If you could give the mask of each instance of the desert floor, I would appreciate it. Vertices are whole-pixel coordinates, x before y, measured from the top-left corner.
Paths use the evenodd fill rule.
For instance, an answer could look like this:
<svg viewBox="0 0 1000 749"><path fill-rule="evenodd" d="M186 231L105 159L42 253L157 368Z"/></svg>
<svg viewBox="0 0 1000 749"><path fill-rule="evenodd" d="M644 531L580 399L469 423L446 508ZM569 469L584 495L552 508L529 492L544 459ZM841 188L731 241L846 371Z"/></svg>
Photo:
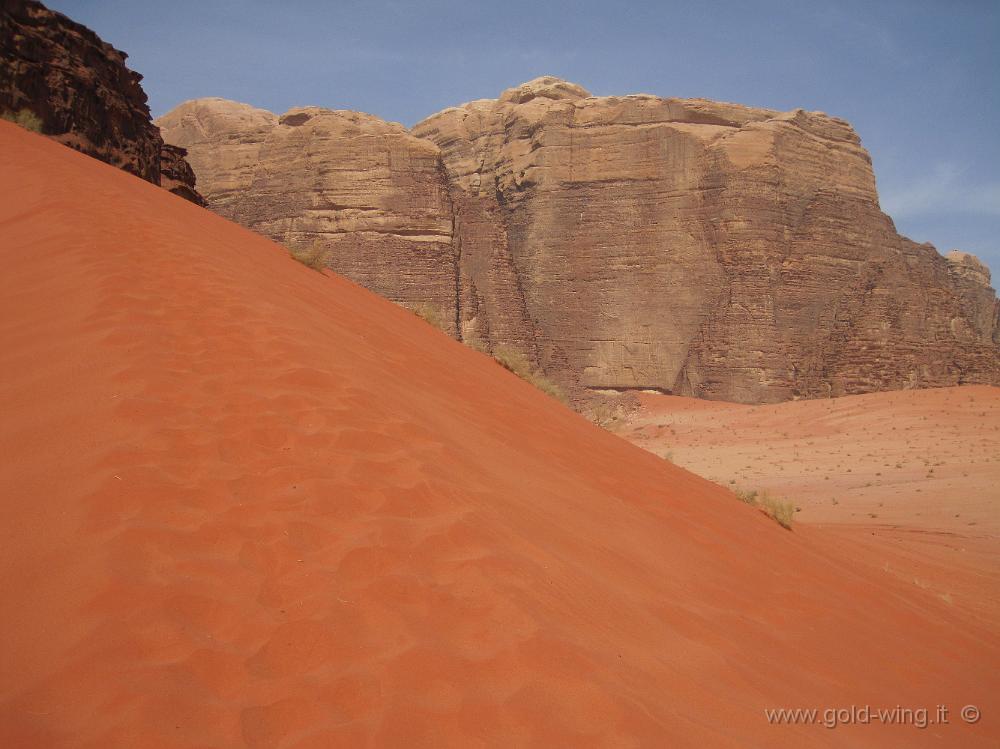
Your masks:
<svg viewBox="0 0 1000 749"><path fill-rule="evenodd" d="M731 489L766 491L797 505L796 523L819 527L849 548L860 543L888 571L934 591L945 600L997 619L1000 594L1000 388L985 386L902 391L753 406L643 393L639 412L613 427L613 431L672 462Z"/></svg>

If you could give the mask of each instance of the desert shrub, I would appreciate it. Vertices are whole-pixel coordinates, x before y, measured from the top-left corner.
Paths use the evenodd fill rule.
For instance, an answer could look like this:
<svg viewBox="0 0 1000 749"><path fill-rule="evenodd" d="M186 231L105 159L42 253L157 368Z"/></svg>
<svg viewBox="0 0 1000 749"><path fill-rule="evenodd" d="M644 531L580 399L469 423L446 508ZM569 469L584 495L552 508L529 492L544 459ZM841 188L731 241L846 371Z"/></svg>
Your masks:
<svg viewBox="0 0 1000 749"><path fill-rule="evenodd" d="M790 502L779 500L764 494L760 501L761 508L780 525L787 529L791 529L793 519L795 511L794 505Z"/></svg>
<svg viewBox="0 0 1000 749"><path fill-rule="evenodd" d="M606 403L598 403L589 409L589 418L595 424L602 427L606 427L616 420L612 409Z"/></svg>
<svg viewBox="0 0 1000 749"><path fill-rule="evenodd" d="M568 400L562 389L555 383L546 377L540 372L535 371L526 380L537 388L551 397L565 404L568 404Z"/></svg>
<svg viewBox="0 0 1000 749"><path fill-rule="evenodd" d="M539 370L534 369L524 354L514 349L507 347L498 347L493 354L495 360L503 367L548 395L565 404L568 403L566 396L560 387L549 379Z"/></svg>
<svg viewBox="0 0 1000 749"><path fill-rule="evenodd" d="M498 347L493 354L495 360L502 366L523 379L527 379L531 373L532 369L528 359L519 351L506 347Z"/></svg>
<svg viewBox="0 0 1000 749"><path fill-rule="evenodd" d="M291 250L290 253L294 259L312 269L321 272L328 267L329 262L332 258L333 253L331 249L322 247L318 239L312 243L310 248L302 250Z"/></svg>
<svg viewBox="0 0 1000 749"><path fill-rule="evenodd" d="M463 338L462 343L473 350L488 356L492 356L488 344L479 339L475 339Z"/></svg>
<svg viewBox="0 0 1000 749"><path fill-rule="evenodd" d="M444 319L439 308L428 303L423 302L411 307L411 311L418 317L440 330L444 330L445 326Z"/></svg>
<svg viewBox="0 0 1000 749"><path fill-rule="evenodd" d="M609 428L614 424L628 422L631 416L640 409L640 401L634 392L629 391L622 393L618 393L614 395L602 394L589 401L589 407L585 412L592 421L599 426Z"/></svg>
<svg viewBox="0 0 1000 749"><path fill-rule="evenodd" d="M734 493L742 502L758 508L781 525L787 529L791 529L793 518L797 508L790 502L772 497L765 492L758 492L757 490L735 489Z"/></svg>
<svg viewBox="0 0 1000 749"><path fill-rule="evenodd" d="M626 411L620 403L601 400L591 406L589 410L589 417L591 421L597 425L605 428L609 427L613 424L626 416Z"/></svg>
<svg viewBox="0 0 1000 749"><path fill-rule="evenodd" d="M5 111L0 113L0 118L14 123L24 128L33 132L42 133L42 121L35 113L27 109L22 109L16 112Z"/></svg>

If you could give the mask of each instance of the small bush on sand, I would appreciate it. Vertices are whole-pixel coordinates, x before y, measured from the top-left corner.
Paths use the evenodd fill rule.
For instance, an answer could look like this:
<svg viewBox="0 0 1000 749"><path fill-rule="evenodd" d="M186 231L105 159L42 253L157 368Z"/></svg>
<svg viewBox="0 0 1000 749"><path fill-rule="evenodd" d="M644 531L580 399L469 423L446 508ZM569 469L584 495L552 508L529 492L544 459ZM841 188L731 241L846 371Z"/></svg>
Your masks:
<svg viewBox="0 0 1000 749"><path fill-rule="evenodd" d="M317 239L313 243L310 248L302 250L290 250L290 254L294 259L312 269L321 272L328 267L330 261L333 255L333 251L329 248L324 248Z"/></svg>
<svg viewBox="0 0 1000 749"><path fill-rule="evenodd" d="M754 490L737 489L733 491L741 501L757 508L773 519L784 528L791 529L794 515L797 509L792 503L772 497L765 492Z"/></svg>
<svg viewBox="0 0 1000 749"><path fill-rule="evenodd" d="M791 530L792 526L792 521L795 516L795 506L790 502L783 502L773 498L765 507L767 514L774 518L781 527Z"/></svg>
<svg viewBox="0 0 1000 749"><path fill-rule="evenodd" d="M600 402L592 406L589 411L589 418L595 424L602 427L607 427L614 423L618 418L618 414L608 403Z"/></svg>
<svg viewBox="0 0 1000 749"><path fill-rule="evenodd" d="M567 405L568 401L560 387L550 380L540 371L533 368L524 354L508 347L499 347L494 352L493 356L499 364L521 378L533 385L541 391Z"/></svg>
<svg viewBox="0 0 1000 749"><path fill-rule="evenodd" d="M26 129L36 133L42 133L42 121L35 113L27 109L22 109L17 112L0 112L0 118L14 123Z"/></svg>
<svg viewBox="0 0 1000 749"><path fill-rule="evenodd" d="M523 379L527 379L532 371L527 358L519 351L506 347L498 347L494 352L493 356L498 363L505 368Z"/></svg>
<svg viewBox="0 0 1000 749"><path fill-rule="evenodd" d="M416 316L440 330L444 330L445 326L444 319L439 308L423 301L412 307L411 310Z"/></svg>
<svg viewBox="0 0 1000 749"><path fill-rule="evenodd" d="M634 393L627 392L611 396L602 394L593 398L589 403L589 407L584 412L589 416L590 420L599 426L611 429L615 424L627 423L631 415L639 410L639 402Z"/></svg>
<svg viewBox="0 0 1000 749"><path fill-rule="evenodd" d="M551 397L565 404L568 404L568 399L560 387L549 379L539 372L535 372L526 380L531 384Z"/></svg>
<svg viewBox="0 0 1000 749"><path fill-rule="evenodd" d="M761 508L780 525L787 529L791 529L792 524L795 511L794 505L790 502L779 500L764 494L760 501Z"/></svg>

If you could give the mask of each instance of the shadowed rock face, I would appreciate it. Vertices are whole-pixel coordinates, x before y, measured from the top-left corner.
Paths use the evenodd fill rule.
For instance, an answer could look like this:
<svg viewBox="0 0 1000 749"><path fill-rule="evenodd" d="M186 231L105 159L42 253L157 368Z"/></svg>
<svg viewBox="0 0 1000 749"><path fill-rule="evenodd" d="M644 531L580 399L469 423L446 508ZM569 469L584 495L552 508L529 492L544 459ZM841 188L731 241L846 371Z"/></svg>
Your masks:
<svg viewBox="0 0 1000 749"><path fill-rule="evenodd" d="M188 200L204 207L208 204L199 193L194 189L196 178L192 168L186 159L186 149L168 144L164 144L161 148L160 171L160 186Z"/></svg>
<svg viewBox="0 0 1000 749"><path fill-rule="evenodd" d="M190 101L159 121L167 138L186 147L211 208L293 246L319 238L339 248L332 267L396 301L434 303L465 342L482 347L514 346L577 394L587 389L651 389L710 398L754 402L972 382L1000 382L998 306L985 267L971 256L945 259L932 248L901 237L879 207L870 158L848 123L821 113L780 112L701 100L666 99L650 96L594 97L578 86L547 76L508 90L498 100L481 100L439 112L407 131L365 115L309 109L275 115L221 100ZM394 240L372 244L378 226Z"/></svg>
<svg viewBox="0 0 1000 749"><path fill-rule="evenodd" d="M42 132L55 140L160 186L161 173L165 174L164 187L196 203L202 202L194 188L194 174L184 162L182 150L165 146L158 129L151 121L147 98L140 84L142 76L125 66L127 55L101 40L93 31L32 0L2 0L0 7L0 112L30 111L40 120Z"/></svg>

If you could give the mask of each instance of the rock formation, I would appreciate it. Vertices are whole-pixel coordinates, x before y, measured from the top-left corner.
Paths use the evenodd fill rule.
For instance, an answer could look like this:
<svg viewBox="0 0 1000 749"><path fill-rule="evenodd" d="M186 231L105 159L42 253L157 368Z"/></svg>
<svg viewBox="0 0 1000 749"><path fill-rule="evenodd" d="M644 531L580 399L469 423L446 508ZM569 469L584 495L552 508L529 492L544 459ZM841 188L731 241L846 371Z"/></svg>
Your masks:
<svg viewBox="0 0 1000 749"><path fill-rule="evenodd" d="M184 145L211 207L222 215L298 250L319 242L333 250L330 268L392 300L413 307L430 305L448 333L456 334L456 282L457 262L452 233L452 205L438 147L407 132L405 128L365 114L309 108L293 109L279 117L263 110L218 99L205 99L185 103L157 121L167 138Z"/></svg>
<svg viewBox="0 0 1000 749"><path fill-rule="evenodd" d="M2 0L0 7L0 112L17 113L27 110L40 120L42 134L160 186L162 172L167 171L166 188L195 202L202 202L194 188L194 174L184 162L182 150L165 145L157 127L152 123L146 96L140 84L142 76L125 66L127 55L101 40L93 31L33 0Z"/></svg>
<svg viewBox="0 0 1000 749"><path fill-rule="evenodd" d="M497 100L479 100L438 113L407 131L369 116L309 108L276 115L219 99L188 102L158 121L167 139L185 146L211 208L292 247L317 241L336 246L333 268L395 301L432 304L443 312L448 332L483 349L512 345L572 391L649 389L726 400L757 402L971 382L1000 383L998 304L985 267L971 256L943 258L931 245L919 245L897 234L890 218L880 211L870 159L848 122L818 112L783 112L701 100L667 99L646 95L595 97L576 85L547 76L508 90Z"/></svg>
<svg viewBox="0 0 1000 749"><path fill-rule="evenodd" d="M187 153L186 149L176 146L164 143L161 148L160 169L160 186L188 200L204 207L208 204L195 188L196 178L192 168L186 159Z"/></svg>

